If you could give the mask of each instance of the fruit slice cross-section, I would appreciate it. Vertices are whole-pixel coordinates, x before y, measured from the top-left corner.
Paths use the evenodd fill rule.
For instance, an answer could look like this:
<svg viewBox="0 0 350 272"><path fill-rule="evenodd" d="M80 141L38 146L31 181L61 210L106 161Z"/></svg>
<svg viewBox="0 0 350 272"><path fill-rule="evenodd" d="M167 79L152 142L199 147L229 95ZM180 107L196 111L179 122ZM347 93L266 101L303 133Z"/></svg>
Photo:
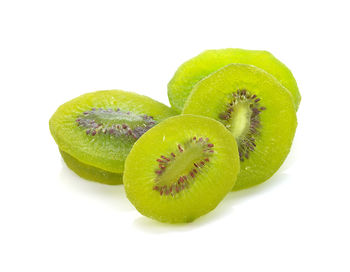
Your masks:
<svg viewBox="0 0 350 272"><path fill-rule="evenodd" d="M223 125L212 119L200 116L186 115L181 115L167 119L147 132L136 142L126 160L123 180L127 196L132 203L141 214L163 222L175 223L192 221L196 218L213 210L232 188L239 170L239 158L235 139Z"/></svg>
<svg viewBox="0 0 350 272"><path fill-rule="evenodd" d="M69 167L79 175L86 178L104 183L116 184L121 183L121 175L123 171L125 160L132 146L135 142L143 133L163 120L173 115L173 110L159 102L145 96L119 90L111 90L107 91L99 91L85 94L74 99L60 106L51 118L49 123L51 133ZM120 175L112 175L116 173Z"/></svg>
<svg viewBox="0 0 350 272"><path fill-rule="evenodd" d="M185 103L195 84L207 76L228 64L237 63L252 65L259 67L272 75L286 88L291 92L296 110L298 108L301 98L295 78L289 69L280 61L269 52L261 50L251 50L228 48L227 49L211 50L207 50L195 57L182 64L178 69L168 85L168 95L170 103L177 111L181 112Z"/></svg>
<svg viewBox="0 0 350 272"><path fill-rule="evenodd" d="M242 64L230 64L212 74L198 83L194 88L184 107L183 113L201 115L213 118L221 122L230 131L237 141L241 163L241 169L234 189L237 190L249 187L265 181L277 171L290 151L297 124L296 114L291 95L275 78L263 70L254 66Z"/></svg>

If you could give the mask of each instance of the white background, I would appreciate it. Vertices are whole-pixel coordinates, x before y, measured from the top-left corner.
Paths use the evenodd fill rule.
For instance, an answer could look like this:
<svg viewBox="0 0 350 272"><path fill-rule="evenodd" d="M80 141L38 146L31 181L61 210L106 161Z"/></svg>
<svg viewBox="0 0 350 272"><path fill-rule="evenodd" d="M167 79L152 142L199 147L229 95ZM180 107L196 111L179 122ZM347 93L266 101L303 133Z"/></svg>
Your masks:
<svg viewBox="0 0 350 272"><path fill-rule="evenodd" d="M1 162L0 189L0 271L260 271L350 271L350 248L349 105L350 101L349 78L350 73L349 12L348 1L100 1L2 1L0 3L0 146ZM122 186L113 187L85 181L67 169L49 132L48 120L59 105L85 92L116 88L141 93L168 104L166 90L167 83L181 63L205 50L228 47L268 50L290 67L298 82L302 97L298 118L299 125L291 153L280 170L267 183L250 189L229 194L215 211L187 225L167 225L153 221L140 215L127 200Z"/></svg>

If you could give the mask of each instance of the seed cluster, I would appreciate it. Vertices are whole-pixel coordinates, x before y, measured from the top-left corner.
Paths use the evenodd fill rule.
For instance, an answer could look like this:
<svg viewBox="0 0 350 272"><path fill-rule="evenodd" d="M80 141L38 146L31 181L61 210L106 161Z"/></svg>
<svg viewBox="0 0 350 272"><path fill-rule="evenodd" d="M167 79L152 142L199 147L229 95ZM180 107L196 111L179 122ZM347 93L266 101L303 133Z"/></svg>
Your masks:
<svg viewBox="0 0 350 272"><path fill-rule="evenodd" d="M250 123L249 128L244 135L240 137L238 145L240 160L243 161L246 159L249 159L249 153L255 150L256 147L255 138L260 132L259 131L261 127L260 118L260 113L267 109L259 104L260 100L255 94L250 94L247 90L243 89L244 90L238 90L231 95L230 101L227 105L225 111L219 114L219 118L220 118L227 128L229 128L232 115L235 113L235 109L239 103L246 103L250 110Z"/></svg>
<svg viewBox="0 0 350 272"><path fill-rule="evenodd" d="M137 139L156 124L156 122L152 116L144 115L138 115L133 113L129 111L124 111L118 108L117 110L111 109L93 108L89 111L86 111L76 119L77 125L85 129L87 135L95 136L97 134L106 134L111 135L116 137L125 136Z"/></svg>
<svg viewBox="0 0 350 272"><path fill-rule="evenodd" d="M159 164L155 172L157 176L155 180L156 185L152 189L158 191L162 195L169 195L174 196L178 193L189 187L193 183L195 178L202 169L210 160L210 156L214 153L213 144L209 142L209 138L202 138L192 137L187 143L182 145L180 144L177 145L177 149L168 156L162 156L156 160ZM166 170L168 166L176 160L179 155L183 153L189 152L188 150L192 144L200 145L201 149L203 153L203 157L200 161L193 162L193 165L189 167L190 169L188 173L177 178L174 182L169 185L159 185L159 179Z"/></svg>

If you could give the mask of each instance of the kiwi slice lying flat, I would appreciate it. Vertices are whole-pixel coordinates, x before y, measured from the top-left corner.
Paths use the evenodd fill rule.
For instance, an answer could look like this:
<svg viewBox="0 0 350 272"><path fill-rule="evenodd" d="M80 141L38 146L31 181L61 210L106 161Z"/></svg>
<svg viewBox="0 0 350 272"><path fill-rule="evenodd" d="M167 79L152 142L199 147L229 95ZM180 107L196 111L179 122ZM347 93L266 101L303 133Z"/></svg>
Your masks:
<svg viewBox="0 0 350 272"><path fill-rule="evenodd" d="M61 150L60 151L61 155L64 161L70 169L80 176L81 177L85 179L111 185L122 184L122 173L115 173L103 170L99 168L97 168L93 166L82 163L67 153Z"/></svg>
<svg viewBox="0 0 350 272"><path fill-rule="evenodd" d="M200 116L186 115L181 115L167 119L147 132L136 142L126 160L123 180L127 196L138 211L144 215L160 221L173 223L180 222L189 222L200 216L205 214L214 209L234 185L239 168L239 158L235 139L223 125L212 119Z"/></svg>
<svg viewBox="0 0 350 272"><path fill-rule="evenodd" d="M230 64L212 74L198 83L194 88L184 107L183 113L203 115L213 118L219 121L230 131L237 141L241 163L241 169L234 189L236 190L252 186L266 180L274 174L282 164L289 152L297 125L296 113L291 95L275 78L263 70L254 66L242 64Z"/></svg>
<svg viewBox="0 0 350 272"><path fill-rule="evenodd" d="M121 183L121 174L124 168L124 162L133 144L141 135L161 121L175 114L170 108L148 97L132 93L119 90L110 90L108 91L98 91L82 95L60 106L51 118L49 123L51 133L59 147L65 161L69 167L79 175L88 179L98 181L103 183L116 184Z"/></svg>
<svg viewBox="0 0 350 272"><path fill-rule="evenodd" d="M227 48L229 49L212 50L208 50L191 59L180 66L171 80L168 85L168 95L170 103L177 111L181 112L186 100L195 84L202 79L217 70L229 64L234 63L250 64L258 67L273 75L282 85L290 91L293 97L294 104L296 109L298 108L301 98L296 82L290 70L281 62L270 53L266 51L253 50L235 49Z"/></svg>

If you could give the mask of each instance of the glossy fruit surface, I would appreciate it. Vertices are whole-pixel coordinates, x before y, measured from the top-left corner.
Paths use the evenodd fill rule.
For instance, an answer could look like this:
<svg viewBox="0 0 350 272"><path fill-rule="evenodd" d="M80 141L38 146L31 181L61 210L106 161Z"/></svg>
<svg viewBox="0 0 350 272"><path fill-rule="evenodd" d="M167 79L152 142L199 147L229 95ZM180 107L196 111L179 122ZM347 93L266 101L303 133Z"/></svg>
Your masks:
<svg viewBox="0 0 350 272"><path fill-rule="evenodd" d="M189 222L200 216L205 214L214 209L234 185L239 168L239 158L235 140L226 128L215 120L200 116L186 115L181 115L167 119L144 134L135 144L126 160L123 180L128 198L141 214L163 222L177 223L182 222Z"/></svg>
<svg viewBox="0 0 350 272"><path fill-rule="evenodd" d="M204 51L204 52L182 64L178 69L168 85L168 95L171 105L179 112L181 112L185 103L195 84L212 73L225 66L232 63L238 63L252 65L259 67L272 75L286 88L290 91L293 97L293 101L296 109L298 108L301 98L297 84L291 71L281 62L270 53L266 51L256 50L251 50L227 48L228 49L210 50Z"/></svg>
<svg viewBox="0 0 350 272"><path fill-rule="evenodd" d="M241 64L230 64L212 74L198 83L194 88L184 107L183 113L201 115L213 118L219 121L230 131L237 141L241 163L241 169L234 189L237 190L249 187L263 182L272 176L279 168L290 151L297 124L296 114L291 95L275 78L263 70L254 66Z"/></svg>
<svg viewBox="0 0 350 272"><path fill-rule="evenodd" d="M122 184L122 174L120 173L114 173L110 172L97 168L93 166L82 163L76 159L65 152L60 150L61 155L64 161L68 167L78 175L83 178L88 180L95 181L106 184L111 185L115 185Z"/></svg>
<svg viewBox="0 0 350 272"><path fill-rule="evenodd" d="M168 107L148 97L129 92L118 90L112 90L108 91L99 91L85 94L74 99L60 106L50 119L50 130L53 137L61 150L83 165L90 167L87 171L87 175L91 175L92 168L100 171L106 171L105 175L108 176L109 172L121 174L123 172L125 160L132 146L139 137L149 129L168 117L174 115L174 112ZM95 173L97 177L103 177L99 173ZM79 171L78 175L82 176L82 171ZM106 180L99 181L106 183Z"/></svg>

